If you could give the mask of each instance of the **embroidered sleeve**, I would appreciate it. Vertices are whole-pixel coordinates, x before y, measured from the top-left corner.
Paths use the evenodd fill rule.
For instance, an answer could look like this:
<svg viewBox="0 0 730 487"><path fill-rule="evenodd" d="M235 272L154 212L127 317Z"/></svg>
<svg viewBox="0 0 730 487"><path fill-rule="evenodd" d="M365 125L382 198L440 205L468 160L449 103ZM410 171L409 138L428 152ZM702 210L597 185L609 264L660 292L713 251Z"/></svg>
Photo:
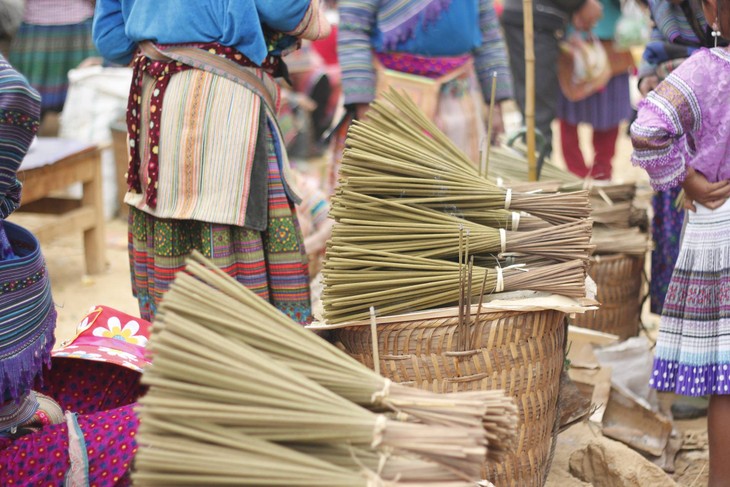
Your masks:
<svg viewBox="0 0 730 487"><path fill-rule="evenodd" d="M482 37L482 45L475 50L475 66L485 100L489 102L491 95L491 87L493 80L493 73L497 74L496 100L501 101L513 97L511 72L509 67L505 43L492 0L480 0L480 9L479 13L480 29Z"/></svg>
<svg viewBox="0 0 730 487"><path fill-rule="evenodd" d="M342 83L345 104L360 103L370 103L375 97L375 71L373 66L371 42L370 37L375 24L375 18L379 2L378 0L340 0L339 5L340 20L338 30L338 54L342 75Z"/></svg>
<svg viewBox="0 0 730 487"><path fill-rule="evenodd" d="M687 172L686 158L692 155L692 136L699 131L701 124L701 110L695 94L683 79L673 74L658 86L639 106L637 120L631 125L631 138L634 149L632 156L632 163L645 169L649 174L652 186L659 190L664 190L677 186L683 182Z"/></svg>

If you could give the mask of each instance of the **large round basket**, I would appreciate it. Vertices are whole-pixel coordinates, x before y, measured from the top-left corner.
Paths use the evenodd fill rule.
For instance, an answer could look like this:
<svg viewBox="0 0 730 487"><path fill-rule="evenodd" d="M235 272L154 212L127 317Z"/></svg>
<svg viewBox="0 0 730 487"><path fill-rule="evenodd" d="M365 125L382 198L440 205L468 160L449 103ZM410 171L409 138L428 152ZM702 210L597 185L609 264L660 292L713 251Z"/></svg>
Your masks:
<svg viewBox="0 0 730 487"><path fill-rule="evenodd" d="M460 350L458 318L452 310L445 310L440 317L438 312L415 313L398 317L378 319L378 333L381 373L393 381L439 392L503 389L517 401L520 419L517 451L498 464L485 464L485 478L498 486L541 486L545 483L551 462L558 419L558 400L561 370L564 364L565 326L563 312L549 310L526 312L491 312L482 314L478 323L470 325L470 343L466 350ZM369 327L350 327L337 330L338 338L349 354L369 367L373 367L373 353Z"/></svg>
<svg viewBox="0 0 730 487"><path fill-rule="evenodd" d="M623 340L638 335L640 327L644 260L644 255L613 254L596 256L588 274L597 284L597 294L596 298L601 304L599 309L576 315L575 324L579 326L606 333L618 335Z"/></svg>

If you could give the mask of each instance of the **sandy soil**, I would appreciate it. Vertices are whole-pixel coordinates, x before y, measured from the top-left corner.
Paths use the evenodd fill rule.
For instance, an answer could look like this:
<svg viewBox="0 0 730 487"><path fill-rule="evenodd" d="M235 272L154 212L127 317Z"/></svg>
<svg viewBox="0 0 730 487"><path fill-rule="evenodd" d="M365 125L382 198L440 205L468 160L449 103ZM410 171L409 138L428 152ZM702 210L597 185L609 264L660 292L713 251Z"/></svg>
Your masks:
<svg viewBox="0 0 730 487"><path fill-rule="evenodd" d="M136 301L131 294L127 256L126 223L120 220L108 221L106 232L108 269L102 275L88 276L84 273L81 235L65 237L44 245L43 249L50 272L54 297L58 307L58 321L57 334L58 342L73 336L76 324L90 307L101 303L135 315L139 314ZM589 485L578 480L568 472L568 461L571 453L585 444L600 433L585 424L579 424L564 432L558 439L553 465L547 485L551 487L584 487ZM676 478L680 485L689 486L706 485L706 473L707 451L684 453L678 457ZM646 177L642 171L632 167L629 162L630 144L626 136L622 134L614 164L614 179L624 181L637 181L643 188L647 188ZM701 434L706 432L703 419L694 422L682 423L682 428L698 430ZM644 321L652 328L656 327L657 317L644 313ZM555 160L561 164L560 145L556 139L554 146L556 150ZM588 131L581 131L582 138L585 142L590 140ZM23 225L23 215L21 215L13 218ZM586 146L584 152L589 155L592 151Z"/></svg>

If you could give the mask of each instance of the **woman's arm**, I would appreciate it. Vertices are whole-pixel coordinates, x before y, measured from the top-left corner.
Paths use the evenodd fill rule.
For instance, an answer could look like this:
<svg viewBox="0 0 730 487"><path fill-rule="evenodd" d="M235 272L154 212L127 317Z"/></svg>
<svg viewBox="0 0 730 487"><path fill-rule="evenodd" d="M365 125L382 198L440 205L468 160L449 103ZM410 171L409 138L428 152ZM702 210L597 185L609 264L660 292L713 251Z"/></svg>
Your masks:
<svg viewBox="0 0 730 487"><path fill-rule="evenodd" d="M104 58L115 63L125 65L130 62L136 49L136 43L127 37L125 30L125 24L120 0L98 0L96 4L95 13L93 23L93 40L97 48Z"/></svg>
<svg viewBox="0 0 730 487"><path fill-rule="evenodd" d="M261 22L272 29L299 38L314 40L324 38L330 34L331 28L324 15L324 9L320 9L320 0L256 0L256 6Z"/></svg>
<svg viewBox="0 0 730 487"><path fill-rule="evenodd" d="M632 163L646 170L650 177L652 186L659 190L665 190L681 184L686 178L688 169L685 160L690 153L688 138L699 131L701 126L701 113L698 100L688 85L673 73L640 103L637 118L631 126L631 139L634 149L632 156Z"/></svg>
<svg viewBox="0 0 730 487"><path fill-rule="evenodd" d="M341 0L338 5L340 17L338 32L338 54L342 75L342 85L346 104L367 104L375 99L375 72L372 57L371 35L375 25L378 6L380 2L376 0Z"/></svg>
<svg viewBox="0 0 730 487"><path fill-rule="evenodd" d="M475 67L485 101L489 103L491 95L491 88L494 72L497 76L496 101L501 101L513 98L512 79L504 40L494 7L493 0L479 0L479 19L482 43L474 52Z"/></svg>

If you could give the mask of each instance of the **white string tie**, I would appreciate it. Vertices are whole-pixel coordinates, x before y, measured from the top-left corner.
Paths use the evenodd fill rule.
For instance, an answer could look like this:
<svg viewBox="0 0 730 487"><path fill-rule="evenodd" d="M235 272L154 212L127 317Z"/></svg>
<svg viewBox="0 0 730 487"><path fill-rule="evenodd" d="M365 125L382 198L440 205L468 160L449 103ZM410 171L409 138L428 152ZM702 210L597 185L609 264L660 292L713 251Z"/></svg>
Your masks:
<svg viewBox="0 0 730 487"><path fill-rule="evenodd" d="M519 227L520 221L521 216L519 212L512 212L512 223L511 230L513 231L517 231Z"/></svg>
<svg viewBox="0 0 730 487"><path fill-rule="evenodd" d="M384 378L384 383L383 388L379 391L374 393L371 398L371 403L375 405L379 405L383 403L389 396L392 382L389 378Z"/></svg>
<svg viewBox="0 0 730 487"><path fill-rule="evenodd" d="M501 267L496 267L497 277L496 285L495 288L495 292L498 293L502 292L504 289L504 282L503 271Z"/></svg>
<svg viewBox="0 0 730 487"><path fill-rule="evenodd" d="M376 449L382 443L388 420L386 416L381 414L377 416L374 424L373 437L371 448Z"/></svg>

